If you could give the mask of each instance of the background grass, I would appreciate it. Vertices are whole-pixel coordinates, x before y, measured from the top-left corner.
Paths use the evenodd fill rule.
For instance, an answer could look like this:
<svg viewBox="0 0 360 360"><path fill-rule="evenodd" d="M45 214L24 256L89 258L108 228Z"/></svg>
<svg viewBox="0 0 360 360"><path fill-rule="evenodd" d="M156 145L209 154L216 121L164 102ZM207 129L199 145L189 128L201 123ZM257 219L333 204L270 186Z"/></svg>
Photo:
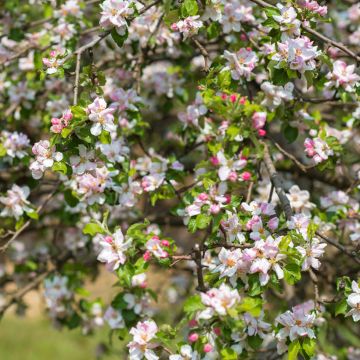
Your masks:
<svg viewBox="0 0 360 360"><path fill-rule="evenodd" d="M79 329L70 331L66 329L60 330L54 329L49 320L43 318L25 319L12 316L6 316L0 323L0 360L88 360L96 360L96 348L101 343L108 344L108 329L107 327L90 336L84 336ZM120 351L115 350L112 354L104 355L101 359L108 360L123 359L123 355L120 355Z"/></svg>

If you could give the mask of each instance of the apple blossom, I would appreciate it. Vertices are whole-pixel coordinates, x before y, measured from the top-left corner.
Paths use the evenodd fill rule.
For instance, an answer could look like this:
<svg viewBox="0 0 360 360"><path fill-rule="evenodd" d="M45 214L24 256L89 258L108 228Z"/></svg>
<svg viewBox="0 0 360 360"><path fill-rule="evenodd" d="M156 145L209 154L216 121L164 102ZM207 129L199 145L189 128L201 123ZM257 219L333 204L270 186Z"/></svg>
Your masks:
<svg viewBox="0 0 360 360"><path fill-rule="evenodd" d="M101 262L106 263L106 266L109 271L113 271L119 268L119 266L124 264L126 260L126 256L125 251L130 247L131 243L131 239L125 239L120 228L111 236L108 235L103 237L99 244L102 248L97 258Z"/></svg>
<svg viewBox="0 0 360 360"><path fill-rule="evenodd" d="M230 70L232 78L235 80L239 80L244 77L249 81L253 70L258 62L258 58L256 54L250 49L241 48L240 50L235 53L232 53L226 50L224 53L224 57L227 61L227 66L222 71Z"/></svg>
<svg viewBox="0 0 360 360"><path fill-rule="evenodd" d="M30 193L30 189L26 186L20 187L18 185L14 184L11 189L7 190L6 196L0 196L0 204L4 207L1 212L0 216L5 217L9 216L10 217L14 217L18 220L25 212L33 210L29 207L30 203L27 199Z"/></svg>
<svg viewBox="0 0 360 360"><path fill-rule="evenodd" d="M348 316L352 316L353 320L356 322L360 320L360 289L358 284L356 281L352 281L351 287L353 292L347 297L347 303L351 308L351 310L345 315Z"/></svg>

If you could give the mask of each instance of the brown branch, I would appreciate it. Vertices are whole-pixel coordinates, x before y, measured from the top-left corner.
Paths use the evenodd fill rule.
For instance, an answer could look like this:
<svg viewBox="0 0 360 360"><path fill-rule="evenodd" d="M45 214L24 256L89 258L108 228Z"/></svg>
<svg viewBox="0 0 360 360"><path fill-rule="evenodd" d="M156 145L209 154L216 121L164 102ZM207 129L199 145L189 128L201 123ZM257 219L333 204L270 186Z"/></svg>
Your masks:
<svg viewBox="0 0 360 360"><path fill-rule="evenodd" d="M79 82L80 72L81 59L81 55L80 51L77 55L76 62L75 76L74 93L73 105L77 105L78 99Z"/></svg>
<svg viewBox="0 0 360 360"><path fill-rule="evenodd" d="M192 40L199 50L204 59L204 64L203 71L207 72L209 69L209 54L207 50L205 48L197 39L193 38L192 39Z"/></svg>
<svg viewBox="0 0 360 360"><path fill-rule="evenodd" d="M292 211L289 199L287 197L285 192L283 188L282 180L280 176L277 172L271 158L268 146L265 142L261 142L264 148L264 152L263 159L265 166L269 174L272 183L278 196L283 210L287 219L290 220L292 216Z"/></svg>
<svg viewBox="0 0 360 360"><path fill-rule="evenodd" d="M328 243L335 247L345 254L350 257L356 262L359 264L360 264L360 260L356 252L352 252L347 249L341 244L331 239L317 231L316 234L318 236Z"/></svg>
<svg viewBox="0 0 360 360"><path fill-rule="evenodd" d="M195 261L197 269L197 273L198 285L197 290L201 292L205 292L208 290L207 289L204 282L202 267L203 269L201 252L199 244L195 244L193 252L194 252L193 259Z"/></svg>
<svg viewBox="0 0 360 360"><path fill-rule="evenodd" d="M254 183L255 182L251 181L248 188L246 200L246 203L249 203L251 200L254 184Z"/></svg>
<svg viewBox="0 0 360 360"><path fill-rule="evenodd" d="M21 289L15 292L9 299L1 308L0 306L0 318L2 317L6 310L12 306L13 304L18 302L30 291L34 289L39 286L46 277L57 270L55 264L48 269L44 272L40 274L33 280ZM67 253L59 257L59 258L56 263L63 263L69 259L70 255L71 254Z"/></svg>

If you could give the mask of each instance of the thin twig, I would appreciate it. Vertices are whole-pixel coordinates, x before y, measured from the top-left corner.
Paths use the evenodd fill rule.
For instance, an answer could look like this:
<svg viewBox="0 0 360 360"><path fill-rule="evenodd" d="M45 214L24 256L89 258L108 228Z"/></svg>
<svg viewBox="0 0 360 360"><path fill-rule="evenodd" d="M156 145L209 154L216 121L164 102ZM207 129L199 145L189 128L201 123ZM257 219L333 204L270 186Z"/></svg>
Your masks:
<svg viewBox="0 0 360 360"><path fill-rule="evenodd" d="M192 39L194 43L198 48L204 59L204 65L203 69L206 73L209 69L209 55L207 51L203 45L195 38L192 38Z"/></svg>
<svg viewBox="0 0 360 360"><path fill-rule="evenodd" d="M348 250L342 245L334 240L331 239L317 231L316 234L318 236L324 240L328 243L335 247L345 254L350 257L356 262L359 264L360 264L360 260L356 252L352 252Z"/></svg>

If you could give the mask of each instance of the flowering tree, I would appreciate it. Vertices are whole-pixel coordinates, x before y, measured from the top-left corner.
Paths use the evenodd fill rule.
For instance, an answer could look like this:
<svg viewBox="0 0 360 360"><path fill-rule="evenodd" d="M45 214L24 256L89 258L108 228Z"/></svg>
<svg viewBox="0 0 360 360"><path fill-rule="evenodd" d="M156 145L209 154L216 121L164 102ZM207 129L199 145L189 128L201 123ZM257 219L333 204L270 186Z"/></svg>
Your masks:
<svg viewBox="0 0 360 360"><path fill-rule="evenodd" d="M43 294L48 314L58 327L81 328L87 335L106 325L114 338L123 341L123 357L134 360L179 359L359 359L360 349L353 348L360 333L356 324L360 319L360 227L359 223L360 135L359 77L360 7L356 1L328 1L326 6L315 1L303 0L272 3L260 0L182 0L29 1L5 0L1 15L0 62L1 70L0 195L0 316L13 306L19 311L25 311L24 295L38 287ZM101 270L112 272L116 293L110 301L90 296L84 285L96 279ZM161 295L149 286L160 273Z"/></svg>

